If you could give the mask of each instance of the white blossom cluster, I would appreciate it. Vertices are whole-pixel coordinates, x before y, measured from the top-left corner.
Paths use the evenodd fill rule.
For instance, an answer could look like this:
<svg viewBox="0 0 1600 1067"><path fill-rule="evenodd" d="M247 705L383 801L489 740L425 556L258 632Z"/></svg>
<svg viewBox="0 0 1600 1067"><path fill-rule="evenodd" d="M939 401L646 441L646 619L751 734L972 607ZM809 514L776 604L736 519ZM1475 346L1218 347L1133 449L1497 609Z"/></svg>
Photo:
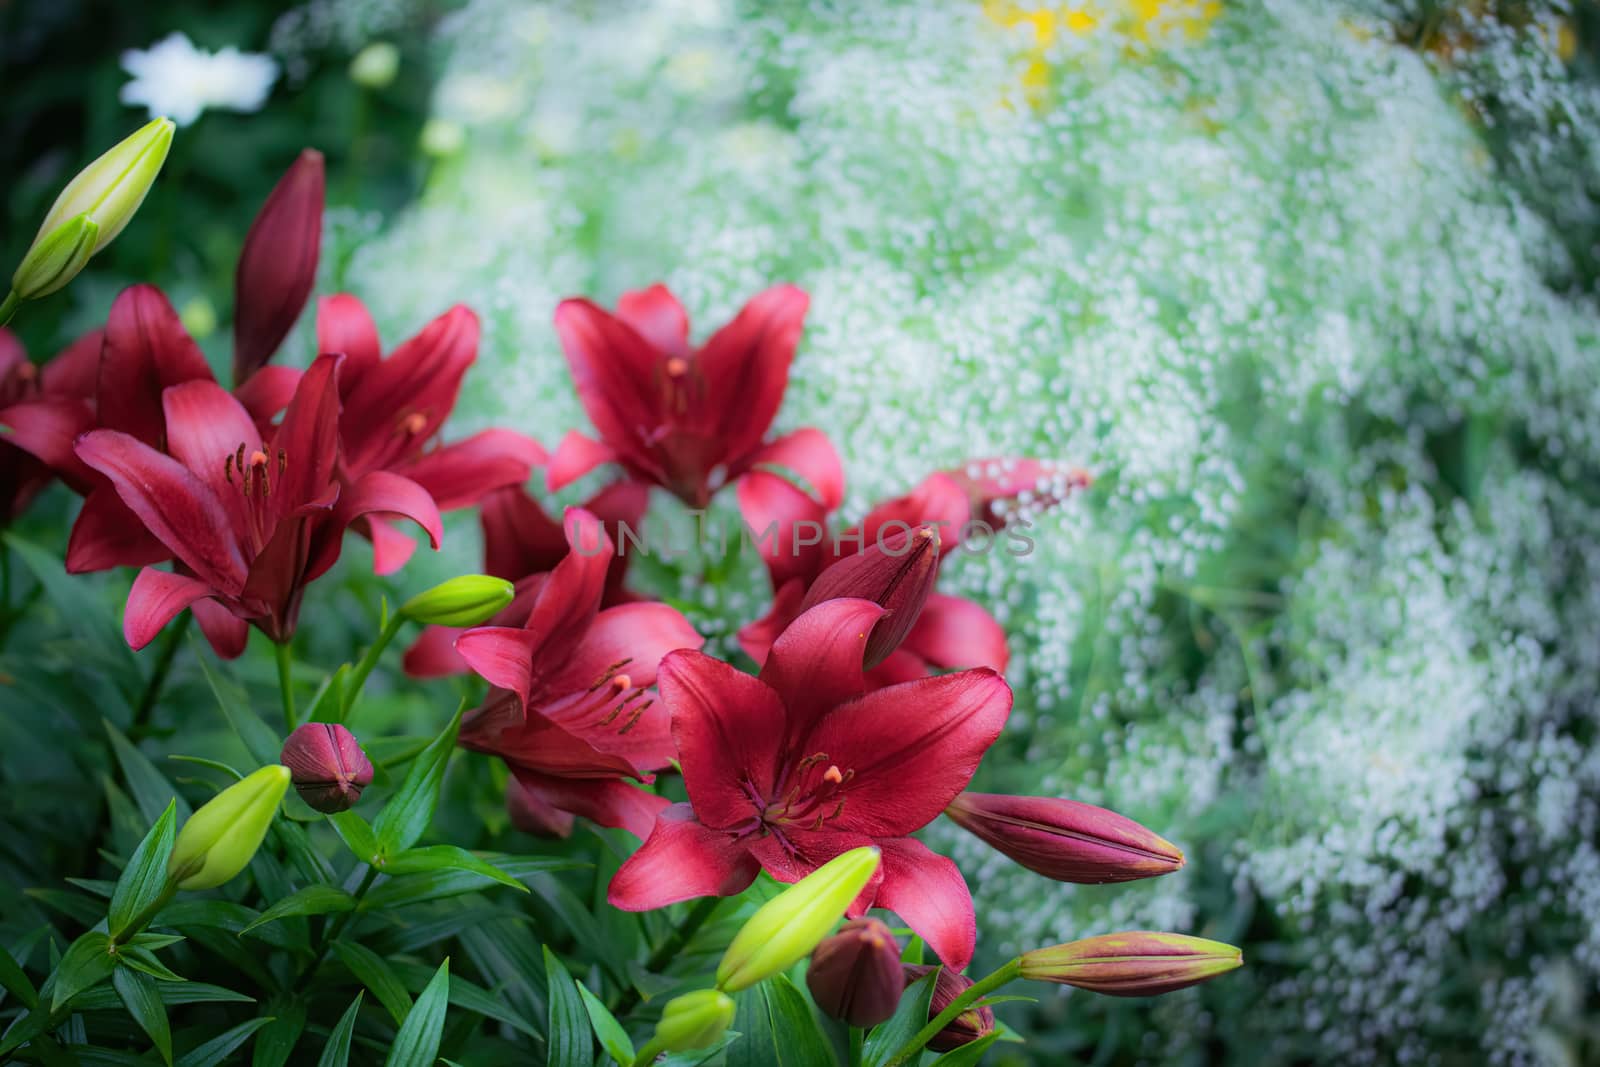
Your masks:
<svg viewBox="0 0 1600 1067"><path fill-rule="evenodd" d="M1542 4L1515 26L1478 19L1447 52L1403 39L1404 5L1308 0L739 4L710 0L574 5L475 0L441 27L436 117L462 129L463 151L435 161L424 200L378 236L351 225L337 283L366 298L391 341L459 299L484 316L484 357L462 396L467 422L513 424L553 443L584 422L549 321L557 300L668 282L705 336L768 283L794 280L813 298L780 427L820 426L838 443L850 475L846 519L936 470L987 454L1061 458L1096 473L1093 493L1032 517L1036 553L954 559L943 580L989 605L1013 634L1017 710L979 785L1098 802L1145 822L1189 851L1184 872L1128 887L1059 887L1025 874L949 827L931 834L963 864L977 899L983 950L992 955L1128 925L1182 930L1244 942L1248 966L1222 982L1141 1009L1133 1049L1159 1063L1211 1036L1260 1061L1546 1062L1577 1053L1579 1008L1600 975L1600 756L1592 721L1600 674L1600 586L1587 559L1599 536L1600 313L1576 287L1588 204L1570 167L1600 134L1600 106L1565 76L1562 5ZM711 583L690 559L642 575L724 636L764 606L764 582L751 555ZM1039 1030L1109 1009L1076 995L1039 1005Z"/></svg>

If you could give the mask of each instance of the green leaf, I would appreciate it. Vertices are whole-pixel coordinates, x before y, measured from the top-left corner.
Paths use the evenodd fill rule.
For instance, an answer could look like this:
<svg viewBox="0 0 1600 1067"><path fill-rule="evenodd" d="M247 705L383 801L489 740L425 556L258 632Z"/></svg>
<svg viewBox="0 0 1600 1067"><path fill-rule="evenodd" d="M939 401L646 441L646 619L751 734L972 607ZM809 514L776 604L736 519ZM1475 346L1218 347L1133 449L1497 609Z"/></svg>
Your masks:
<svg viewBox="0 0 1600 1067"><path fill-rule="evenodd" d="M520 1015L500 992L492 992L459 976L452 976L449 986L449 1004L468 1012L483 1015L512 1027L542 1043L545 1037L529 1020ZM431 979L433 972L425 966L393 960L391 967L409 989L422 990Z"/></svg>
<svg viewBox="0 0 1600 1067"><path fill-rule="evenodd" d="M372 828L377 838L378 854L382 857L392 857L411 847L427 829L437 805L441 786L447 765L454 748L463 708L459 707L444 731L413 761L402 784L377 816Z"/></svg>
<svg viewBox="0 0 1600 1067"><path fill-rule="evenodd" d="M44 588L49 601L81 640L77 650L90 673L102 667L110 675L130 711L144 681L137 659L127 646L117 619L93 584L67 573L63 561L52 554L7 532L2 538L24 563Z"/></svg>
<svg viewBox="0 0 1600 1067"><path fill-rule="evenodd" d="M109 720L102 720L125 780L142 817L147 824L155 823L169 804L175 804L179 820L186 820L191 813L190 807L166 778Z"/></svg>
<svg viewBox="0 0 1600 1067"><path fill-rule="evenodd" d="M352 895L337 887L325 885L311 885L303 888L270 906L240 932L247 933L262 925L291 916L308 916L351 911L356 907L356 900Z"/></svg>
<svg viewBox="0 0 1600 1067"><path fill-rule="evenodd" d="M162 1002L169 1007L198 1003L254 1003L255 998L217 986L198 982L179 982L157 981L156 988ZM115 990L104 985L77 994L67 1007L73 1012L120 1010L121 1001Z"/></svg>
<svg viewBox="0 0 1600 1067"><path fill-rule="evenodd" d="M253 759L262 766L278 762L282 744L277 734L254 713L243 698L224 691L224 679L212 664L210 655L196 647L194 659L198 662L221 711Z"/></svg>
<svg viewBox="0 0 1600 1067"><path fill-rule="evenodd" d="M281 846L287 857L304 881L314 883L333 883L335 879L334 871L322 854L313 846L305 829L286 819L273 820L270 831L274 840Z"/></svg>
<svg viewBox="0 0 1600 1067"><path fill-rule="evenodd" d="M442 844L409 849L387 858L382 865L383 872L392 875L401 875L443 870L460 870L474 873L525 892L530 890L511 875L458 846Z"/></svg>
<svg viewBox="0 0 1600 1067"><path fill-rule="evenodd" d="M728 1048L727 1059L728 1067L770 1067L777 1062L773 1052L774 1038L772 1031L770 1010L767 1005L766 984L761 983L736 995L736 1014L733 1027L745 1035L744 1040Z"/></svg>
<svg viewBox="0 0 1600 1067"><path fill-rule="evenodd" d="M259 1031L254 1043L252 1055L252 1067L284 1067L288 1062L305 1028L308 1007L305 1000L293 994L284 994L273 998L266 1008L274 1020Z"/></svg>
<svg viewBox="0 0 1600 1067"><path fill-rule="evenodd" d="M591 1067L593 1061L591 1031L587 1010L573 980L560 960L545 945L543 955L548 989L549 1011L547 1033L547 1067Z"/></svg>
<svg viewBox="0 0 1600 1067"><path fill-rule="evenodd" d="M56 967L49 981L51 988L50 1012L57 1011L77 994L96 985L112 974L117 959L110 952L111 945L109 935L98 931L88 931L74 941Z"/></svg>
<svg viewBox="0 0 1600 1067"><path fill-rule="evenodd" d="M978 1064L990 1046L1000 1039L1001 1033L995 1032L968 1044L959 1047L940 1056L930 1064L930 1067L973 1067Z"/></svg>
<svg viewBox="0 0 1600 1067"><path fill-rule="evenodd" d="M99 923L104 916L103 905L80 894L57 889L43 888L24 889L24 895L65 915L83 927L92 927Z"/></svg>
<svg viewBox="0 0 1600 1067"><path fill-rule="evenodd" d="M411 875L384 881L367 894L362 904L362 910L373 912L485 890L500 884L501 880L471 871L447 869ZM562 857L519 857L509 861L498 862L497 867L503 873L519 878L534 874L583 867L587 864Z"/></svg>
<svg viewBox="0 0 1600 1067"><path fill-rule="evenodd" d="M887 1021L872 1029L864 1043L862 1061L863 1067L880 1067L929 1021L929 1005L931 1001L937 972L931 972L907 987L893 1016Z"/></svg>
<svg viewBox="0 0 1600 1067"><path fill-rule="evenodd" d="M141 972L120 966L113 974L113 984L129 1014L151 1040L166 1063L172 1064L172 1042L170 1026L165 1009L157 991L155 981Z"/></svg>
<svg viewBox="0 0 1600 1067"><path fill-rule="evenodd" d="M372 863L378 858L378 841L373 829L363 817L353 811L346 811L327 816L328 821L356 858L367 863Z"/></svg>
<svg viewBox="0 0 1600 1067"><path fill-rule="evenodd" d="M313 699L306 722L342 723L344 719L344 704L345 684L351 666L346 662L326 678Z"/></svg>
<svg viewBox="0 0 1600 1067"><path fill-rule="evenodd" d="M4 988L7 992L16 997L31 1011L38 1004L38 995L32 983L27 977L23 969L5 948L0 945L0 988Z"/></svg>
<svg viewBox="0 0 1600 1067"><path fill-rule="evenodd" d="M352 1036L365 991L358 991L357 995L331 1032L318 1063L318 1067L346 1067L349 1057Z"/></svg>
<svg viewBox="0 0 1600 1067"><path fill-rule="evenodd" d="M224 1061L259 1029L273 1021L272 1017L262 1017L249 1020L222 1033L180 1057L176 1062L176 1067L216 1067Z"/></svg>
<svg viewBox="0 0 1600 1067"><path fill-rule="evenodd" d="M605 1004L582 984L578 982L577 990L582 999L595 1035L606 1052L622 1067L630 1067L635 1056L635 1049L626 1032Z"/></svg>
<svg viewBox="0 0 1600 1067"><path fill-rule="evenodd" d="M385 961L363 945L336 939L332 948L348 969L372 992L397 1023L403 1023L412 1007L411 1000L402 983Z"/></svg>
<svg viewBox="0 0 1600 1067"><path fill-rule="evenodd" d="M779 974L766 983L766 995L772 1030L775 1061L784 1067L831 1067L837 1062L831 1045L820 1028L807 999L784 974Z"/></svg>
<svg viewBox="0 0 1600 1067"><path fill-rule="evenodd" d="M186 981L182 976L175 973L158 960L150 950L132 946L124 946L117 957L123 966L129 967L166 982L182 982Z"/></svg>
<svg viewBox="0 0 1600 1067"><path fill-rule="evenodd" d="M119 939L137 917L160 897L167 881L167 865L175 835L176 800L169 801L165 810L135 851L117 882L110 901L108 919L108 931L114 939Z"/></svg>
<svg viewBox="0 0 1600 1067"><path fill-rule="evenodd" d="M244 776L241 772L225 762L197 756L178 754L170 754L166 758L173 761L191 764L215 770L228 776L235 781L241 780Z"/></svg>
<svg viewBox="0 0 1600 1067"><path fill-rule="evenodd" d="M447 957L416 1001L399 1029L386 1060L386 1067L432 1067L438 1054L448 1006L449 978L449 961Z"/></svg>
<svg viewBox="0 0 1600 1067"><path fill-rule="evenodd" d="M711 1061L719 1054L739 1042L743 1035L735 1030L726 1031L720 1040L707 1049L689 1051L669 1054L654 1067L698 1067ZM727 1062L733 1063L731 1053Z"/></svg>

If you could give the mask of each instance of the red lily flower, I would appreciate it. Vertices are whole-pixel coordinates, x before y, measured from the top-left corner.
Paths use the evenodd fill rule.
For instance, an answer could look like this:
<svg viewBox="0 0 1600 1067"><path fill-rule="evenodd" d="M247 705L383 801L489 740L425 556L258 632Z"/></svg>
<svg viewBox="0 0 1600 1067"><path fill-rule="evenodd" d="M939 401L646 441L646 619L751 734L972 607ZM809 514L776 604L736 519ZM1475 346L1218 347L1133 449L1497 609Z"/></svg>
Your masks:
<svg viewBox="0 0 1600 1067"><path fill-rule="evenodd" d="M547 475L553 492L607 461L619 462L634 478L666 488L691 507L704 508L712 494L764 459L762 441L780 407L809 299L803 291L791 285L778 285L754 297L741 312L697 349L690 345L687 312L663 284L622 295L614 315L585 299L564 300L555 311L555 324L583 406L602 439L598 442L574 431L561 441Z"/></svg>
<svg viewBox="0 0 1600 1067"><path fill-rule="evenodd" d="M484 546L484 573L513 582L517 590L512 602L488 621L488 625L517 626L527 619L543 577L569 554L569 539L563 525L551 519L537 502L521 486L493 491L481 502L479 514ZM432 678L464 673L471 669L455 648L456 640L465 629L431 624L425 628L403 656L403 670L414 678ZM595 517L606 531L637 528L648 504L648 487L636 482L620 481L602 489L583 505L583 510ZM609 607L635 600L624 588L628 559L620 531L612 540L618 548L609 565L601 607Z"/></svg>
<svg viewBox="0 0 1600 1067"><path fill-rule="evenodd" d="M478 317L462 304L451 308L383 359L376 325L359 299L341 294L320 301L317 322L319 350L325 353L342 352L347 358L340 372L342 476L352 482L373 471L387 470L418 483L431 495L442 512L474 505L491 491L527 482L533 467L546 461L545 451L535 440L508 430L490 429L449 445L430 444L455 406L463 376L476 358L479 335ZM360 528L374 543L374 572L388 575L401 567L414 551L414 542L380 517L369 516Z"/></svg>
<svg viewBox="0 0 1600 1067"><path fill-rule="evenodd" d="M343 356L320 356L302 377L280 425L265 433L236 398L209 380L193 380L166 389L162 395L169 456L122 431L100 429L84 434L75 447L80 460L109 479L122 501L177 562L174 572L145 567L133 584L125 614L124 635L133 649L142 648L175 615L189 606L218 654L228 659L242 652L247 636L246 619L280 643L292 636L304 587L336 562L344 529L357 518L375 512L406 515L424 528L437 548L441 521L431 498L414 483L384 471L373 472L342 489L334 474L338 452L338 367Z"/></svg>
<svg viewBox="0 0 1600 1067"><path fill-rule="evenodd" d="M592 514L569 508L564 519L570 550L548 575L538 578L524 626L480 626L461 635L455 647L471 668L496 687L485 702L464 720L458 740L465 748L501 756L525 790L531 807L577 814L645 837L667 800L627 784L625 778L647 782L676 755L667 715L650 695L661 658L674 649L697 649L704 641L677 610L660 603L638 602L600 609L613 545ZM561 823L545 818L558 833Z"/></svg>
<svg viewBox="0 0 1600 1067"><path fill-rule="evenodd" d="M1012 692L997 672L984 668L912 681L869 692L862 666L865 644L883 609L867 600L826 600L799 617L775 642L758 679L699 652L676 651L661 661L659 689L670 716L690 803L668 808L643 846L622 866L610 885L609 901L624 910L648 910L700 895L730 895L746 888L762 868L781 881L792 882L851 847L875 844L882 850L881 874L849 911L855 917L871 905L894 910L951 968L965 967L974 949L975 923L970 894L957 867L909 836L934 819L961 792L1005 724Z"/></svg>
<svg viewBox="0 0 1600 1067"><path fill-rule="evenodd" d="M124 289L113 303L105 329L86 336L75 344L75 395L43 394L0 411L0 423L12 431L6 439L52 468L85 499L70 535L65 566L70 574L98 571L120 566L142 566L170 558L171 554L130 511L107 479L84 464L73 450L78 436L94 428L117 430L159 450L167 447L168 430L163 405L164 389L187 381L215 381L206 360L163 293L154 286L140 284ZM235 396L263 432L288 402L301 375L297 369L268 366L235 391Z"/></svg>
<svg viewBox="0 0 1600 1067"><path fill-rule="evenodd" d="M27 422L31 410L35 419L63 418L75 422L92 417L92 400L102 338L98 331L83 336L42 367L32 363L15 335L0 326L0 423L13 431L0 436L0 527L20 517L40 490L55 477L54 468L29 450L10 442L16 430L13 422Z"/></svg>

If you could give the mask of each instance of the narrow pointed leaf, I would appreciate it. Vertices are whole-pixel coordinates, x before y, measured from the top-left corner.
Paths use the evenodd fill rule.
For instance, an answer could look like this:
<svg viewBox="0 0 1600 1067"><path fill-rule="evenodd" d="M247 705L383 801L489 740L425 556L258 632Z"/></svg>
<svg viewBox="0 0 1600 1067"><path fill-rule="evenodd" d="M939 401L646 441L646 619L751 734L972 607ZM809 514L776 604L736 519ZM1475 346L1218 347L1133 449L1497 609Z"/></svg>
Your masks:
<svg viewBox="0 0 1600 1067"><path fill-rule="evenodd" d="M51 1012L57 1011L76 995L109 977L115 967L115 958L109 952L110 942L108 934L91 930L74 941L55 968L51 977Z"/></svg>
<svg viewBox="0 0 1600 1067"><path fill-rule="evenodd" d="M345 965L375 996L397 1023L403 1022L412 1008L411 1000L400 980L385 961L369 949L357 943L335 940L333 944L334 951Z"/></svg>
<svg viewBox="0 0 1600 1067"><path fill-rule="evenodd" d="M365 991L359 991L331 1033L318 1061L318 1067L346 1067L349 1058L352 1036Z"/></svg>
<svg viewBox="0 0 1600 1067"><path fill-rule="evenodd" d="M470 872L528 893L527 888L513 876L460 847L451 845L436 845L417 848L411 848L387 858L383 866L385 874L400 875L441 870L457 870Z"/></svg>
<svg viewBox="0 0 1600 1067"><path fill-rule="evenodd" d="M363 862L374 863L378 853L377 838L372 828L363 817L352 811L344 811L327 817L329 822L353 854Z"/></svg>
<svg viewBox="0 0 1600 1067"><path fill-rule="evenodd" d="M357 904L352 895L337 887L325 885L310 885L275 903L243 929L240 933L247 933L262 925L291 916L308 916L351 911Z"/></svg>
<svg viewBox="0 0 1600 1067"><path fill-rule="evenodd" d="M548 986L549 1016L547 1031L547 1067L591 1067L593 1062L591 1028L587 1011L575 983L560 960L545 946L544 961Z"/></svg>
<svg viewBox="0 0 1600 1067"><path fill-rule="evenodd" d="M609 1056L625 1067L631 1064L635 1056L635 1049L625 1030L601 1000L580 983L576 987L582 999L596 1037Z"/></svg>
<svg viewBox="0 0 1600 1067"><path fill-rule="evenodd" d="M215 1067L223 1062L258 1030L274 1020L270 1017L264 1017L249 1020L222 1033L185 1054L176 1061L175 1067Z"/></svg>
<svg viewBox="0 0 1600 1067"><path fill-rule="evenodd" d="M0 988L4 988L10 994L18 998L27 1009L31 1010L38 1004L38 995L32 983L27 977L23 969L5 948L0 946Z"/></svg>
<svg viewBox="0 0 1600 1067"><path fill-rule="evenodd" d="M431 1067L437 1058L448 1007L449 981L449 961L447 957L428 985L419 996L402 1024L390 1049L385 1067Z"/></svg>
<svg viewBox="0 0 1600 1067"><path fill-rule="evenodd" d="M774 1045L775 1062L785 1067L835 1067L837 1062L832 1047L823 1033L807 999L785 975L779 974L765 984Z"/></svg>
<svg viewBox="0 0 1600 1067"><path fill-rule="evenodd" d="M167 879L167 864L175 836L176 798L173 798L135 851L117 882L110 901L108 917L108 929L113 938L120 938L136 917L159 898Z"/></svg>
<svg viewBox="0 0 1600 1067"><path fill-rule="evenodd" d="M191 813L190 807L167 778L139 751L117 727L108 720L102 720L125 780L142 817L147 824L154 824L170 804L175 805L178 821L186 820Z"/></svg>
<svg viewBox="0 0 1600 1067"><path fill-rule="evenodd" d="M880 1067L920 1030L928 1021L928 1008L932 998L937 971L925 975L907 988L894 1015L886 1022L872 1029L864 1043L862 1061L863 1067Z"/></svg>
<svg viewBox="0 0 1600 1067"><path fill-rule="evenodd" d="M400 787L378 815L373 824L380 856L392 857L409 848L420 838L431 820L439 799L440 788L450 756L453 751L461 719L460 708L444 730L414 761Z"/></svg>
<svg viewBox="0 0 1600 1067"><path fill-rule="evenodd" d="M980 1062L986 1052L1002 1036L998 1031L941 1055L931 1063L929 1067L973 1067Z"/></svg>
<svg viewBox="0 0 1600 1067"><path fill-rule="evenodd" d="M164 1006L156 990L156 981L141 972L120 966L113 975L113 985L130 1015L150 1039L167 1064L172 1064L172 1043L170 1026Z"/></svg>

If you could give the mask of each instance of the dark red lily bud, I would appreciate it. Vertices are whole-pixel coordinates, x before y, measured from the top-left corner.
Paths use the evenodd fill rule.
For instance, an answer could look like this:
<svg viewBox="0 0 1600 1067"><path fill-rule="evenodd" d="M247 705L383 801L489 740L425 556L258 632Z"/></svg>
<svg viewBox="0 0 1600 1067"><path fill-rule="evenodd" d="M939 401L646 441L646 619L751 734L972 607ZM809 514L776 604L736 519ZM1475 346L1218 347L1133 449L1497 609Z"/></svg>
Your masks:
<svg viewBox="0 0 1600 1067"><path fill-rule="evenodd" d="M879 665L898 647L917 619L937 579L940 539L936 527L924 526L914 530L894 531L879 537L872 545L829 566L812 584L800 606L800 614L822 601L841 598L857 598L873 601L886 609L869 636L864 653L864 667L870 669Z"/></svg>
<svg viewBox="0 0 1600 1067"><path fill-rule="evenodd" d="M325 193L324 161L320 152L306 148L274 187L248 232L235 273L235 387L244 382L271 358L303 310L313 286L319 258Z"/></svg>
<svg viewBox="0 0 1600 1067"><path fill-rule="evenodd" d="M886 925L877 919L863 918L849 921L835 934L823 940L812 954L806 977L807 986L817 1004L826 1014L856 1027L866 1028L884 1022L893 1015L905 986L899 945Z"/></svg>
<svg viewBox="0 0 1600 1067"><path fill-rule="evenodd" d="M290 769L292 783L303 800L315 810L328 814L344 811L356 804L362 791L373 780L373 766L353 735L342 724L308 723L297 728L286 741L280 756L281 762Z"/></svg>
<svg viewBox="0 0 1600 1067"><path fill-rule="evenodd" d="M1121 882L1171 873L1185 865L1181 850L1138 823L1109 810L1066 799L987 794L964 792L951 802L945 813L956 823L1024 867L1057 881L1090 884Z"/></svg>
<svg viewBox="0 0 1600 1067"><path fill-rule="evenodd" d="M995 1029L995 1015L990 1007L973 1007L963 1012L937 1033L928 1043L927 1047L936 1051L949 1051L987 1036ZM971 980L947 967L939 968L923 965L903 965L904 982L908 986L937 968L938 974L929 1008L929 1020L934 1018L974 984Z"/></svg>

